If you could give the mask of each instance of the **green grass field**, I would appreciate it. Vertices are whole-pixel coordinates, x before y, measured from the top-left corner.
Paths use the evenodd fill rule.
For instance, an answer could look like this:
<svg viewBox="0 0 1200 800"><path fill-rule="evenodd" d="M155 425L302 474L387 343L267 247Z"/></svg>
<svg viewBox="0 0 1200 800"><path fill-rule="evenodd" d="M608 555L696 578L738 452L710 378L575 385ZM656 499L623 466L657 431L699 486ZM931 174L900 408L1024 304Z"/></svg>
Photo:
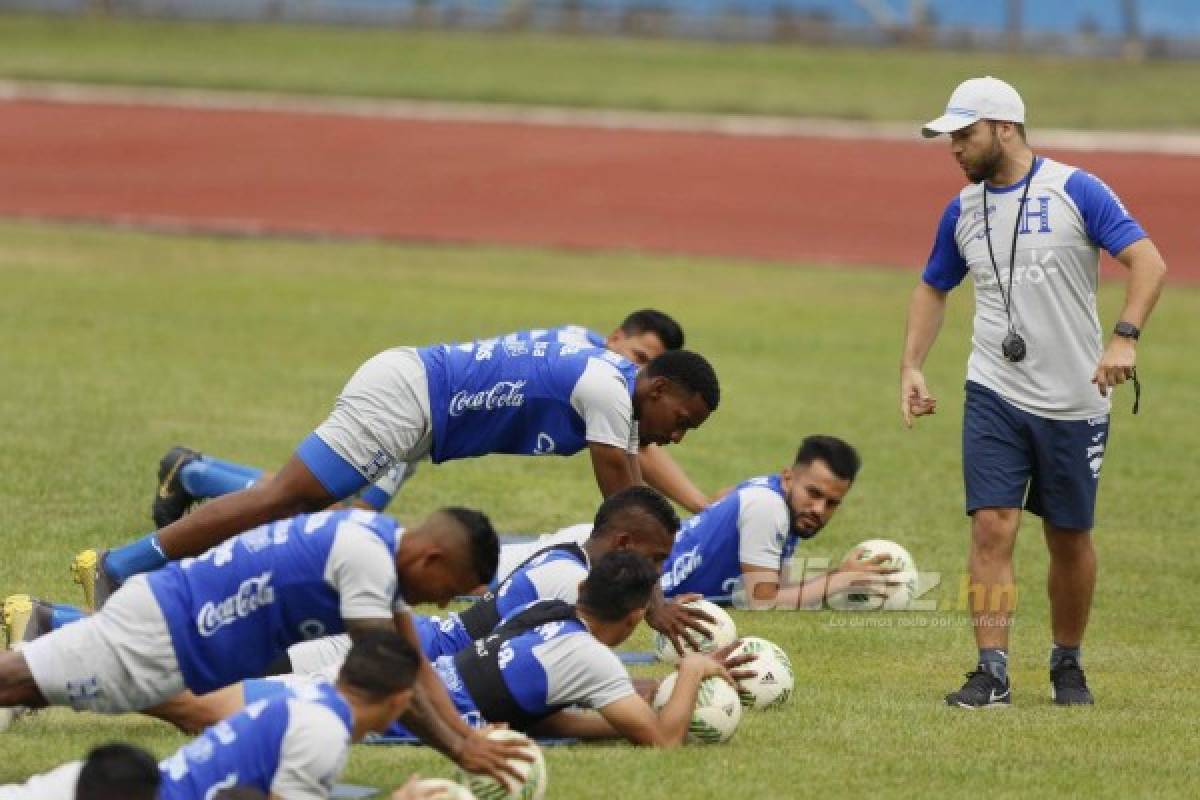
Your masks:
<svg viewBox="0 0 1200 800"><path fill-rule="evenodd" d="M1200 290L1170 288L1143 340L1140 369L1146 384L1142 415L1131 418L1129 392L1118 397L1099 510L1100 585L1085 657L1099 704L1091 709L1055 709L1047 699L1045 556L1033 517L1017 548L1021 605L1014 633L1015 708L975 715L943 708L939 699L971 665L974 645L956 594L966 551L958 456L959 402L972 305L969 288L959 292L927 373L944 409L913 432L902 429L896 408L897 358L911 274L612 254L180 237L3 222L0 226L0 415L0 591L76 599L66 565L79 547L119 542L146 530L156 461L168 445L184 443L233 459L274 467L325 414L342 383L362 360L382 348L572 321L607 330L634 306L654 305L676 314L688 328L689 344L712 358L723 381L723 407L676 452L700 484L712 489L783 466L807 432L839 433L860 446L866 468L832 527L799 554L837 558L862 538L885 536L907 544L923 570L942 572L938 611L918 614L737 613L740 630L779 641L797 664L798 691L785 711L747 716L731 744L659 754L615 745L551 750L548 754L552 797L892 797L1195 796L1200 785L1195 766L1197 628L1189 600L1197 562L1192 546L1199 450L1192 357L1200 332ZM485 508L503 531L542 531L589 518L598 500L586 460L491 458L428 468L402 493L393 511L411 521L443 503ZM185 741L159 722L57 712L23 721L0 737L0 784L79 756L96 742L128 738L164 755ZM452 767L426 750L356 748L343 780L392 787L414 771L449 776ZM1105 285L1100 299L1106 324L1120 303L1120 285Z"/></svg>
<svg viewBox="0 0 1200 800"><path fill-rule="evenodd" d="M808 116L871 120L925 120L942 107L952 86L966 77L987 73L1004 77L1018 86L1031 110L1030 126L1112 129L1194 129L1200 127L1200 100L1180 88L1200 83L1200 62L1128 62L980 52L960 53L524 35L451 34L380 29L240 24L195 24L76 18L0 16L0 77L114 83L573 106Z"/></svg>

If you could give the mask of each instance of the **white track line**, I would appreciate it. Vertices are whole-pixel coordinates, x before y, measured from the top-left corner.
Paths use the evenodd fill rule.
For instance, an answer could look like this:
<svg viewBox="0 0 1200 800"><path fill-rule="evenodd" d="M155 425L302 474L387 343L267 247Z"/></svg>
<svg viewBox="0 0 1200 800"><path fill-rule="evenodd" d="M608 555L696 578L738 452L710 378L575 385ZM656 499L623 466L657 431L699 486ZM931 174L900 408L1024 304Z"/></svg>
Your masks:
<svg viewBox="0 0 1200 800"><path fill-rule="evenodd" d="M815 137L857 140L920 141L919 123L872 122L738 115L579 109L557 107L361 98L260 92L77 84L49 82L0 80L0 101L36 101L79 104L145 105L210 110L281 112L445 122L493 123L647 131L705 133L755 137ZM1200 156L1200 133L1147 133L1037 129L1036 138L1038 145L1068 150L1146 153Z"/></svg>

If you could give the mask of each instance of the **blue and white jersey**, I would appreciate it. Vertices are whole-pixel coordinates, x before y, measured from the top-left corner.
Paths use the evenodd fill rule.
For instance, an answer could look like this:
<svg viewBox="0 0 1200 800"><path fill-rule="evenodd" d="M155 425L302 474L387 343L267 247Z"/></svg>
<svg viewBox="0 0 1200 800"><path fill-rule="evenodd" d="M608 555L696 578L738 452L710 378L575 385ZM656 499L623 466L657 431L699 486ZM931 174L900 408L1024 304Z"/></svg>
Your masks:
<svg viewBox="0 0 1200 800"><path fill-rule="evenodd" d="M782 571L786 561L792 557L799 539L791 531L791 516L779 474L752 478L738 485L735 490L683 523L664 566L661 586L666 597L695 592L709 596L733 594L742 584L742 564Z"/></svg>
<svg viewBox="0 0 1200 800"><path fill-rule="evenodd" d="M185 683L194 693L204 693L262 673L269 663L293 643L344 632L346 619L390 619L395 612L408 609L399 591L395 566L395 553L402 531L395 520L371 512L354 510L303 515L261 526L220 544L202 556L173 563L148 576L149 584L166 620Z"/></svg>
<svg viewBox="0 0 1200 800"><path fill-rule="evenodd" d="M606 337L599 333L579 325L568 324L549 328L537 328L515 332L499 338L504 339L514 338L518 340L531 341L547 341L584 347L599 348L606 348Z"/></svg>
<svg viewBox="0 0 1200 800"><path fill-rule="evenodd" d="M1008 187L986 189L995 269L988 252L988 239L984 224L984 184L966 186L944 211L922 280L942 292L955 288L969 272L975 281L976 309L972 350L967 369L967 379L986 386L1023 411L1053 419L1086 419L1107 415L1111 403L1089 383L1102 354L1102 333L1096 310L1099 248L1115 255L1147 235L1110 189L1093 175L1045 158L1036 158L1025 207L1017 214L1026 180ZM1004 297L1007 293L1014 226L1018 234L1012 279L1011 311L1015 328L1027 342L1028 354L1023 361L1015 363L1005 360L1000 347L1007 331Z"/></svg>
<svg viewBox="0 0 1200 800"><path fill-rule="evenodd" d="M331 794L335 780L345 766L351 742L352 718L350 707L334 686L324 681L297 686L281 696L251 702L242 711L213 726L160 764L162 780L158 796L161 800L210 800L221 788L252 787L266 795L297 800L322 800Z"/></svg>
<svg viewBox="0 0 1200 800"><path fill-rule="evenodd" d="M577 619L550 621L505 640L491 656L499 666L503 689L518 706L524 716L536 718L563 707L599 709L635 693L633 681L615 653L592 636ZM460 714L468 721L517 723L516 719L504 719L481 710L503 705L496 697L475 697L455 664L464 659L479 658L477 651L483 641L453 656L442 656L432 663ZM540 601L513 611L501 625L521 613L546 602ZM397 723L389 732L399 736L408 732Z"/></svg>
<svg viewBox="0 0 1200 800"><path fill-rule="evenodd" d="M638 439L631 401L638 367L620 356L603 348L509 338L421 348L418 352L425 367L428 384L433 438L431 457L435 463L493 453L528 455L572 455L591 442L620 447L636 453Z"/></svg>
<svg viewBox="0 0 1200 800"><path fill-rule="evenodd" d="M574 606L577 600L579 584L587 577L590 567L585 554L572 549L551 549L527 561L499 584L495 591L477 602L493 604L488 610L498 622L517 610L539 600L560 600ZM413 618L423 651L431 661L445 655L452 655L471 644L477 636L472 636L463 619L472 612L468 611L462 614L450 613L445 618L417 616ZM490 633L490 629L478 635Z"/></svg>

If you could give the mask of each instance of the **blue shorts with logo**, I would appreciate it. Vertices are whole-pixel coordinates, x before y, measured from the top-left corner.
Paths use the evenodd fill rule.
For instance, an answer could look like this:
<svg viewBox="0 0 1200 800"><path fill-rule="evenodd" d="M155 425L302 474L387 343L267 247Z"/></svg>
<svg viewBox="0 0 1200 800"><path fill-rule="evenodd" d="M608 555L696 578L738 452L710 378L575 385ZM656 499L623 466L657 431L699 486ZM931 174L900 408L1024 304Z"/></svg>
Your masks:
<svg viewBox="0 0 1200 800"><path fill-rule="evenodd" d="M1107 441L1109 416L1084 420L1054 420L1023 411L980 384L968 380L963 424L963 469L968 515L981 508L1025 508L1057 528L1090 530L1093 526L1099 476Z"/></svg>

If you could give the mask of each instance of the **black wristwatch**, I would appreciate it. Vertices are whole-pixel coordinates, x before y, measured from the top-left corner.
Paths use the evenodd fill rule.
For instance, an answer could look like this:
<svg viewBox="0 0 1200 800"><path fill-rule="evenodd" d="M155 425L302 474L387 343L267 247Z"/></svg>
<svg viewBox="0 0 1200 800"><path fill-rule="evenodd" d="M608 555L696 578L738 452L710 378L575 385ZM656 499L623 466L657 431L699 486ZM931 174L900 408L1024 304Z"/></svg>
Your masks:
<svg viewBox="0 0 1200 800"><path fill-rule="evenodd" d="M1135 340L1138 340L1140 336L1140 329L1131 323L1124 321L1118 321L1115 326L1113 332L1115 335Z"/></svg>

